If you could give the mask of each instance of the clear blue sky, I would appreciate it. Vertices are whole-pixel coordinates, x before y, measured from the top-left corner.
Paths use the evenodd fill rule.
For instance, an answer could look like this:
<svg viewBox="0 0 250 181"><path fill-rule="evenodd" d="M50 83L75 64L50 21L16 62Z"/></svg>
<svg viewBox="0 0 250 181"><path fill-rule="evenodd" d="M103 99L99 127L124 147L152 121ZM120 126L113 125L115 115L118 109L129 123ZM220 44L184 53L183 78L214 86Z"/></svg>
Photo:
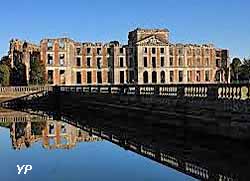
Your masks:
<svg viewBox="0 0 250 181"><path fill-rule="evenodd" d="M198 0L109 0L72 0L68 1L50 0L11 0L11 1L1 1L0 20L0 57L8 52L8 43L11 38L25 39L37 43L43 38L48 37L55 37L68 36L73 39L79 41L103 41L118 40L125 44L127 40L127 32L137 27L148 28L168 28L170 31L170 40L175 43L213 43L218 47L229 48L231 57L237 56L241 57L250 57L250 0L210 0L206 1Z"/></svg>

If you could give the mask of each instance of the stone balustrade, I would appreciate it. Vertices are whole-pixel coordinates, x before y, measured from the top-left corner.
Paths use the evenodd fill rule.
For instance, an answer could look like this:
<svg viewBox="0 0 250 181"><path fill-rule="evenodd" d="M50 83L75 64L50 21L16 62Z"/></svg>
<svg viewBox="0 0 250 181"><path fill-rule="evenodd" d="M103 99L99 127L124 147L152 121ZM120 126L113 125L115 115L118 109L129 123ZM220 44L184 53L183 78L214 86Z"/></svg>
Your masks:
<svg viewBox="0 0 250 181"><path fill-rule="evenodd" d="M56 91L63 92L76 92L80 94L108 94L138 96L150 96L171 97L175 97L182 98L186 97L193 98L191 97L198 98L204 98L218 100L216 99L237 100L250 100L250 84L182 84L175 84L177 85L171 84L173 85L115 85L107 86L103 85L97 86L99 85L83 86L58 86L60 87L54 86L54 90L59 89Z"/></svg>

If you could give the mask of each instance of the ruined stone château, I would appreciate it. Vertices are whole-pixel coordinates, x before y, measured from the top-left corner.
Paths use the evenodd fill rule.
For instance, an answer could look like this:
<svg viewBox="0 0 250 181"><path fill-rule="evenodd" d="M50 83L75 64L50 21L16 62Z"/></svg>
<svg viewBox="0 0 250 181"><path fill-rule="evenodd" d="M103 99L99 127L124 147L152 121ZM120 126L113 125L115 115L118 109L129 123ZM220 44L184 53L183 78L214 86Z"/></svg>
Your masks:
<svg viewBox="0 0 250 181"><path fill-rule="evenodd" d="M13 66L18 62L24 63L26 67L27 83L29 80L29 65L30 61L35 59L40 61L45 64L46 71L45 76L48 84L56 85L84 85L93 84L91 85L101 84L105 85L110 84L136 83L141 84L156 84L211 83L228 82L229 58L229 52L225 49L219 49L210 44L199 45L193 44L173 44L169 42L169 31L166 29L137 29L128 33L128 45L122 45L117 41L113 41L105 44L101 43L84 43L76 42L68 38L46 39L41 40L40 45L35 45L17 40L11 40L9 55Z"/></svg>

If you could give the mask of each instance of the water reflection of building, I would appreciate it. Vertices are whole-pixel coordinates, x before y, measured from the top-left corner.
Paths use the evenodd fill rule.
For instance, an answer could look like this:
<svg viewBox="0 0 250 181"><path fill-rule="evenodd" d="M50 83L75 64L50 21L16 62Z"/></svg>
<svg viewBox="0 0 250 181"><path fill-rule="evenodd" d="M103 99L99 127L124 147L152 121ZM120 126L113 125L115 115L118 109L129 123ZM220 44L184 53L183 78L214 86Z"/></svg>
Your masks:
<svg viewBox="0 0 250 181"><path fill-rule="evenodd" d="M42 138L42 135L43 129L46 124L46 122L45 121L39 122L33 122L29 121L27 122L12 122L10 129L10 133L12 141L12 147L15 149L20 149L29 147L34 143L38 141Z"/></svg>
<svg viewBox="0 0 250 181"><path fill-rule="evenodd" d="M82 142L89 142L102 140L99 137L91 135L85 131L81 130L81 129L67 123L60 121L55 121L48 117L44 117L31 115L27 113L23 113L21 112L15 111L15 115L14 113L5 111L7 112L0 112L0 123L9 123L8 127L10 130L10 135L12 142L12 146L14 150L20 149L27 148L36 142L42 141L43 147L49 149L54 149L58 148L69 149L75 147L77 143Z"/></svg>
<svg viewBox="0 0 250 181"><path fill-rule="evenodd" d="M79 128L77 128L69 124L63 122L53 121L48 121L43 131L43 147L50 149L61 148L65 149L69 149L73 147L78 143L76 142L87 142L96 141L100 140L100 138L96 136L90 136L88 132L83 131Z"/></svg>

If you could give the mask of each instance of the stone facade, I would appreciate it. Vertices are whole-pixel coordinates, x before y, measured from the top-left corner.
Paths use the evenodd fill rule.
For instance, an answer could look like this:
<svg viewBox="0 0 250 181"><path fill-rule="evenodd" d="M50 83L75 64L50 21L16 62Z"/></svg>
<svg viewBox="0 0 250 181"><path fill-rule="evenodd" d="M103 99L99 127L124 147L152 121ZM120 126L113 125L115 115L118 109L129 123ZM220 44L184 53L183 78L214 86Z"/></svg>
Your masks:
<svg viewBox="0 0 250 181"><path fill-rule="evenodd" d="M46 79L48 84L57 85L101 85L129 83L148 84L162 84L195 83L205 83L228 82L229 62L229 55L228 50L215 48L212 44L201 45L189 44L173 44L169 42L169 31L166 29L137 29L128 33L128 45L121 45L117 40L106 44L100 43L84 43L76 42L68 38L44 39L40 42L40 57L46 68Z"/></svg>

